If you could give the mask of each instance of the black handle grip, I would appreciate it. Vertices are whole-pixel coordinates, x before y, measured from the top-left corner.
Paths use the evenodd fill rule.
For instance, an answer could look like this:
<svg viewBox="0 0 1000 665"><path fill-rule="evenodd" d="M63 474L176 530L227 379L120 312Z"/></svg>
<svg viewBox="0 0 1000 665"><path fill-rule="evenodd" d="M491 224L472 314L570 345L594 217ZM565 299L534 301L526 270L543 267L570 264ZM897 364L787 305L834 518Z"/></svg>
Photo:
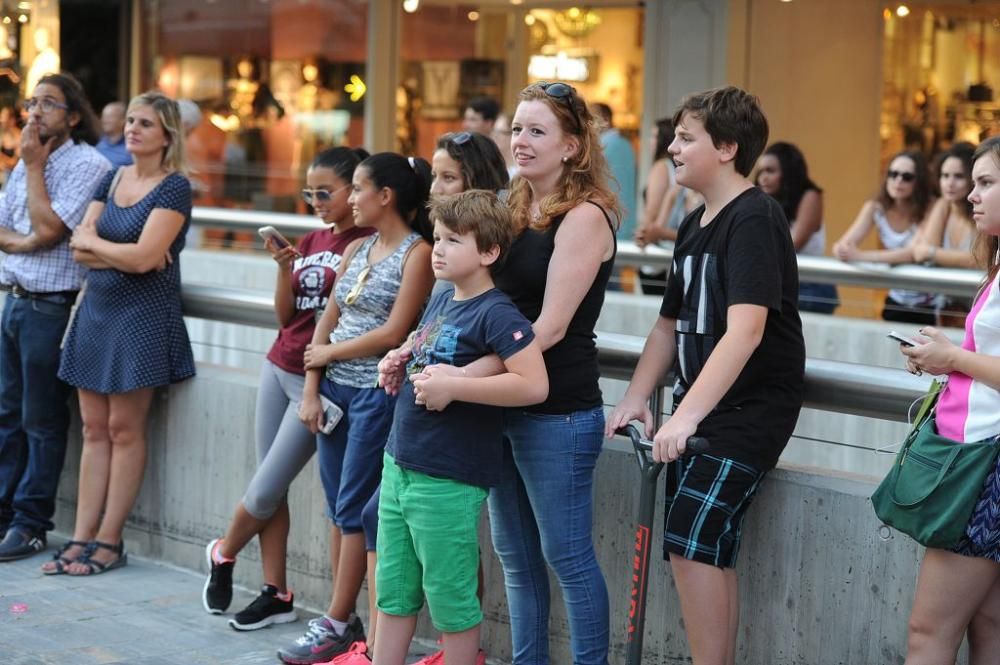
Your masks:
<svg viewBox="0 0 1000 665"><path fill-rule="evenodd" d="M630 438L636 447L648 451L652 451L653 442L647 439L642 438L641 434L636 426L630 424L616 430L616 434ZM682 457L689 457L710 452L711 448L708 438L697 436L687 438L686 447Z"/></svg>

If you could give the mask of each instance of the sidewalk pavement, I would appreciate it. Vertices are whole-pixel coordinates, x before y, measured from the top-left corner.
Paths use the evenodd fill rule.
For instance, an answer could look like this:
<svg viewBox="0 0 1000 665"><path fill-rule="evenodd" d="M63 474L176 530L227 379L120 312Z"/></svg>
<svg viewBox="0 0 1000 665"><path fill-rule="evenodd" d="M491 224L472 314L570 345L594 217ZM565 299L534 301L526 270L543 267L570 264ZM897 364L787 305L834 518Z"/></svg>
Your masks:
<svg viewBox="0 0 1000 665"><path fill-rule="evenodd" d="M51 546L47 552L20 561L0 564L0 664L15 665L276 665L276 650L302 635L312 614L299 609L300 621L251 632L237 632L228 626L229 615L208 615L200 602L205 575L131 556L127 567L94 577L43 576L38 569L54 550ZM238 588L230 610L235 611L249 603L255 595ZM411 661L429 652L419 644L413 644Z"/></svg>

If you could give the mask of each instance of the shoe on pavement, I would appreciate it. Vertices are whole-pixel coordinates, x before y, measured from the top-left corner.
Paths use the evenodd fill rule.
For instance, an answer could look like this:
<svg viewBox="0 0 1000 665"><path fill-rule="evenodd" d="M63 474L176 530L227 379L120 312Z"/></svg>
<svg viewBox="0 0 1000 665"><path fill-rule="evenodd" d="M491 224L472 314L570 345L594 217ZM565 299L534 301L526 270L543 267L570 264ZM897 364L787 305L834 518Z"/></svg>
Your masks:
<svg viewBox="0 0 1000 665"><path fill-rule="evenodd" d="M332 660L316 665L370 665L372 661L371 654L368 650L367 641L355 641L346 652L333 658Z"/></svg>
<svg viewBox="0 0 1000 665"><path fill-rule="evenodd" d="M215 539L208 543L205 549L206 557L209 569L209 574L204 586L202 597L204 610L212 614L223 614L228 608L232 599L232 575L235 561L220 563L216 562L213 555L214 551L221 539Z"/></svg>
<svg viewBox="0 0 1000 665"><path fill-rule="evenodd" d="M364 630L360 618L352 614L343 634L338 635L327 618L322 616L310 620L307 632L289 647L279 650L277 654L280 661L289 665L313 665L326 662L346 652L356 642L365 640Z"/></svg>
<svg viewBox="0 0 1000 665"><path fill-rule="evenodd" d="M235 614L234 618L229 621L229 625L234 629L240 631L251 631L265 628L274 624L282 624L292 622L298 619L293 607L293 597L286 601L282 600L278 597L278 588L272 585L266 584L262 587L260 595L243 610Z"/></svg>
<svg viewBox="0 0 1000 665"><path fill-rule="evenodd" d="M444 657L445 653L444 650L440 650L415 662L411 665L443 665L445 661ZM481 648L477 654L475 665L486 665L486 654Z"/></svg>
<svg viewBox="0 0 1000 665"><path fill-rule="evenodd" d="M46 549L46 538L44 534L37 536L13 526L8 530L0 543L0 562L16 561L32 556Z"/></svg>

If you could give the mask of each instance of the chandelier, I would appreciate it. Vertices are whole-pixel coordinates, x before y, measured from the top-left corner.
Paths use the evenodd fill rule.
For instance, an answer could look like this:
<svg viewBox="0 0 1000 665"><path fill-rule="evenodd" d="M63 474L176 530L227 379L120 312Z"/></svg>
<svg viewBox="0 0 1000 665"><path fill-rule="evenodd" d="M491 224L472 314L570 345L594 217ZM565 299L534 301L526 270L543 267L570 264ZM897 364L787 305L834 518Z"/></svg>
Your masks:
<svg viewBox="0 0 1000 665"><path fill-rule="evenodd" d="M602 19L596 11L589 9L582 9L578 7L573 7L554 13L554 21L558 30L568 37L575 38L581 38L586 36L601 24Z"/></svg>

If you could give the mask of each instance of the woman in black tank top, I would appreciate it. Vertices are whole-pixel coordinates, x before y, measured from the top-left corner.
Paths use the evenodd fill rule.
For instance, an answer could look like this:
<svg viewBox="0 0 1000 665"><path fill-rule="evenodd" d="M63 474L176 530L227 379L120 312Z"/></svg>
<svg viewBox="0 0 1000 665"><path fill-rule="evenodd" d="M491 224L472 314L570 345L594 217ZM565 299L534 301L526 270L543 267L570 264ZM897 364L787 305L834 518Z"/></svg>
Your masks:
<svg viewBox="0 0 1000 665"><path fill-rule="evenodd" d="M536 83L523 90L512 124L512 153L519 170L508 198L521 231L503 266L495 272L495 282L534 324L534 331L545 353L550 389L548 401L528 409L509 409L504 430L507 440L501 484L490 492L489 505L494 545L505 571L515 663L548 664L549 599L546 563L553 569L562 587L572 639L573 662L577 665L606 665L609 639L607 588L594 552L591 534L593 473L603 441L603 411L594 330L615 255L615 230L620 216L617 199L607 186L610 178L594 121L585 104L572 87L562 83Z"/></svg>

